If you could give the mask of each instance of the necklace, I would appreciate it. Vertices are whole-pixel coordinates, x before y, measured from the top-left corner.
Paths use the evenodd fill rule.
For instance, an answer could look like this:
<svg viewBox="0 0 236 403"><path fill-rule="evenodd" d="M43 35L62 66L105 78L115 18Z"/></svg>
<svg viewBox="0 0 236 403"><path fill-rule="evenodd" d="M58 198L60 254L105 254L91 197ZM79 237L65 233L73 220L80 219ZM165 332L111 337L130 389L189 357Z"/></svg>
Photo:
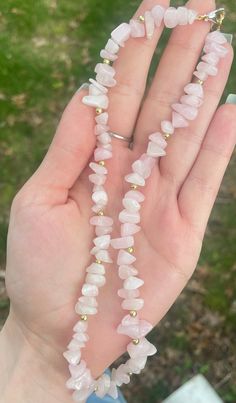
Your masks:
<svg viewBox="0 0 236 403"><path fill-rule="evenodd" d="M90 224L94 226L96 236L93 241L94 246L90 252L94 259L93 263L86 268L86 277L82 289L82 294L75 307L76 313L80 315L80 319L73 328L74 334L68 346L68 350L63 354L69 364L70 377L66 384L69 389L73 390L73 397L76 402L85 401L94 391L98 397L102 398L107 394L115 399L118 395L117 386L129 383L131 374L139 374L145 366L148 357L156 353L156 347L148 341L145 337L154 326L138 316L144 305L144 301L140 296L140 288L144 283L142 279L138 277L138 272L132 264L137 260L134 254L134 236L140 229L140 208L145 198L140 189L145 186L146 181L150 176L157 159L166 155L167 140L173 135L176 128L186 127L198 116L198 108L202 105L204 96L203 84L209 76L216 76L218 72L217 65L220 59L226 56L228 49L224 46L227 41L220 30L225 14L222 8L200 16L196 11L183 7L170 7L166 9L162 6L156 5L137 19L132 19L129 23L122 23L111 33L111 37L100 54L103 59L103 63L98 63L95 68L96 80L90 78L89 94L83 98L83 103L96 109L95 126L95 133L97 140L94 156L94 162L88 164L93 172L88 178L93 184L92 199L94 203L92 210L95 214L90 220ZM178 25L192 24L196 21L206 21L212 23L212 30L206 37L201 60L193 74L195 80L184 87L184 93L179 102L172 105L172 119L161 121L161 131L150 134L146 153L132 163L132 172L125 176L125 180L130 186L130 190L126 192L122 201L124 208L119 215L121 238L111 239L113 219L104 214L104 210L108 203L108 195L104 187L108 172L105 161L112 158L112 149L111 136L109 132L107 107L109 106L108 89L116 85L115 70L111 65L118 57L117 53L130 37L137 38L146 36L148 40L153 36L155 28L163 24L170 29ZM81 350L88 340L88 317L97 313L97 296L100 288L105 284L105 264L111 264L112 260L107 249L111 246L118 251L117 262L119 269L119 276L124 281L122 289L118 291L118 295L123 299L122 307L127 313L122 320L117 329L118 333L128 336L131 340L127 347L127 351L130 357L125 364L121 364L117 369L112 369L111 376L104 374L95 380L85 362L81 357Z"/></svg>

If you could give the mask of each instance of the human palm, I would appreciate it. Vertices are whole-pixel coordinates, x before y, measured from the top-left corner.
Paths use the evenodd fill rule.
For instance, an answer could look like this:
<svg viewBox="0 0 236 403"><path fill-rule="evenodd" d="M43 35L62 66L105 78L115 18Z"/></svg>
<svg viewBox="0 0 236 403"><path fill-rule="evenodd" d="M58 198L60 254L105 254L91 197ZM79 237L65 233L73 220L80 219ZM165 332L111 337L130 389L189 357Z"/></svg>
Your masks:
<svg viewBox="0 0 236 403"><path fill-rule="evenodd" d="M8 241L7 288L11 301L11 313L17 321L23 332L38 347L47 345L57 355L59 372L66 373L66 364L62 355L72 335L72 328L78 319L73 307L80 295L86 267L91 263L90 251L94 234L89 222L92 207L91 194L92 187L88 181L89 169L88 164L92 157L95 141L93 133L94 123L94 112L80 101L87 91L83 90L75 95L65 111L51 146L41 166L18 194L13 204ZM205 87L205 101L198 118L186 129L180 130L168 141L167 156L158 161L144 191L146 199L142 206L141 219L141 231L135 237L136 267L145 284L140 291L146 303L140 315L155 325L162 318L186 284L196 266L207 221L235 142L235 108L230 105L222 107L214 114L226 82L232 60L232 50L221 63L218 77L210 79ZM134 144L132 150L122 141L113 139L114 158L106 163L110 174L106 186L109 196L109 203L105 213L114 219L113 237L119 237L118 214L122 207L121 199L129 186L124 181L124 175L130 172L131 163L145 151L148 134L158 130L162 119L169 118L170 104L180 97L197 61L208 26L202 23L196 27L180 27L175 29L159 65L151 87L140 108L150 61L161 32L157 32L147 47L145 40L130 40L126 47L120 51L120 58L114 63L118 85L110 91L109 122L111 129L128 136L134 131ZM113 264L106 266L107 284L101 289L98 299L99 307L97 316L89 318L89 341L83 353L94 376L98 375L124 351L128 340L125 336L116 334L116 328L124 314L117 291L122 285L117 273L116 254L112 252ZM207 1L201 7L201 13L214 8L214 1ZM199 1L192 1L190 6L199 10ZM144 0L137 14L141 14L146 5ZM185 43L185 47L180 51L180 43ZM172 63L178 59L178 67Z"/></svg>

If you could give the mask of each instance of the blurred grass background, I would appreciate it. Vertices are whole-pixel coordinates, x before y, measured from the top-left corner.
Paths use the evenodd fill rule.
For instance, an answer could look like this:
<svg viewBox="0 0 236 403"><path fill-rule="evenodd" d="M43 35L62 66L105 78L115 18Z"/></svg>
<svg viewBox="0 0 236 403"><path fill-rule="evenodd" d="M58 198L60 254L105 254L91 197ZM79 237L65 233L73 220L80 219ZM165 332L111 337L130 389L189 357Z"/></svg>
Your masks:
<svg viewBox="0 0 236 403"><path fill-rule="evenodd" d="M112 29L122 21L128 20L138 6L139 1L133 0L100 1L96 0L7 0L0 5L0 323L3 323L8 311L8 301L4 285L5 252L7 231L11 201L15 193L36 168L39 164L48 147L63 109L77 88L93 74L93 69L99 58L99 53ZM161 356L153 358L141 377L134 377L131 384L123 389L129 403L148 403L159 402L195 373L203 373L215 387L226 403L236 402L236 368L234 360L236 349L235 343L236 321L236 192L236 162L234 157L228 170L210 220L198 269L189 285L167 316L151 335L152 340L161 347ZM235 0L228 0L217 5L224 5L227 11L227 21L224 28L225 32L235 33L236 21L236 7ZM236 65L234 64L228 84L222 100L224 102L228 93L236 93ZM151 80L159 56L168 38L166 32L156 52L156 59L150 71ZM173 6L182 5L183 1L174 1Z"/></svg>

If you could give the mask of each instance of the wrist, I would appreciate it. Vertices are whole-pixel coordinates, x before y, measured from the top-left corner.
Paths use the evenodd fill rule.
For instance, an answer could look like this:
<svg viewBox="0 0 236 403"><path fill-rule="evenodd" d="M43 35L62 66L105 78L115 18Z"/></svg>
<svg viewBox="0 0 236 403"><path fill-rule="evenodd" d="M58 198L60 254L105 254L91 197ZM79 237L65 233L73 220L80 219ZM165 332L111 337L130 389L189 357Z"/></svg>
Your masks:
<svg viewBox="0 0 236 403"><path fill-rule="evenodd" d="M61 352L54 351L51 347L39 342L36 336L27 334L16 321L13 314L11 312L0 334L0 388L1 392L0 403L7 403L11 401L17 403L40 403L43 401L49 401L53 403L59 402L64 403L71 402L71 397L65 386L65 382L68 377L67 368L65 367L63 358L61 358Z"/></svg>

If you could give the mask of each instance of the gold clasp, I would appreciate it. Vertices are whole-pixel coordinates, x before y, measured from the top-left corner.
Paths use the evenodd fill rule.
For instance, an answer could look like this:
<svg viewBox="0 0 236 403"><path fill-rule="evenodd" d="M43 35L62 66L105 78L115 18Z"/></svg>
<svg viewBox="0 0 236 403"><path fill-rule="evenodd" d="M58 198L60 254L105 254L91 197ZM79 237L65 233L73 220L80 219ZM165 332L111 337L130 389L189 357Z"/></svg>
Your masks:
<svg viewBox="0 0 236 403"><path fill-rule="evenodd" d="M197 18L197 20L204 21L208 21L212 23L211 31L218 30L220 30L225 17L225 10L224 8L220 8L216 10L215 10L204 15L199 15Z"/></svg>

